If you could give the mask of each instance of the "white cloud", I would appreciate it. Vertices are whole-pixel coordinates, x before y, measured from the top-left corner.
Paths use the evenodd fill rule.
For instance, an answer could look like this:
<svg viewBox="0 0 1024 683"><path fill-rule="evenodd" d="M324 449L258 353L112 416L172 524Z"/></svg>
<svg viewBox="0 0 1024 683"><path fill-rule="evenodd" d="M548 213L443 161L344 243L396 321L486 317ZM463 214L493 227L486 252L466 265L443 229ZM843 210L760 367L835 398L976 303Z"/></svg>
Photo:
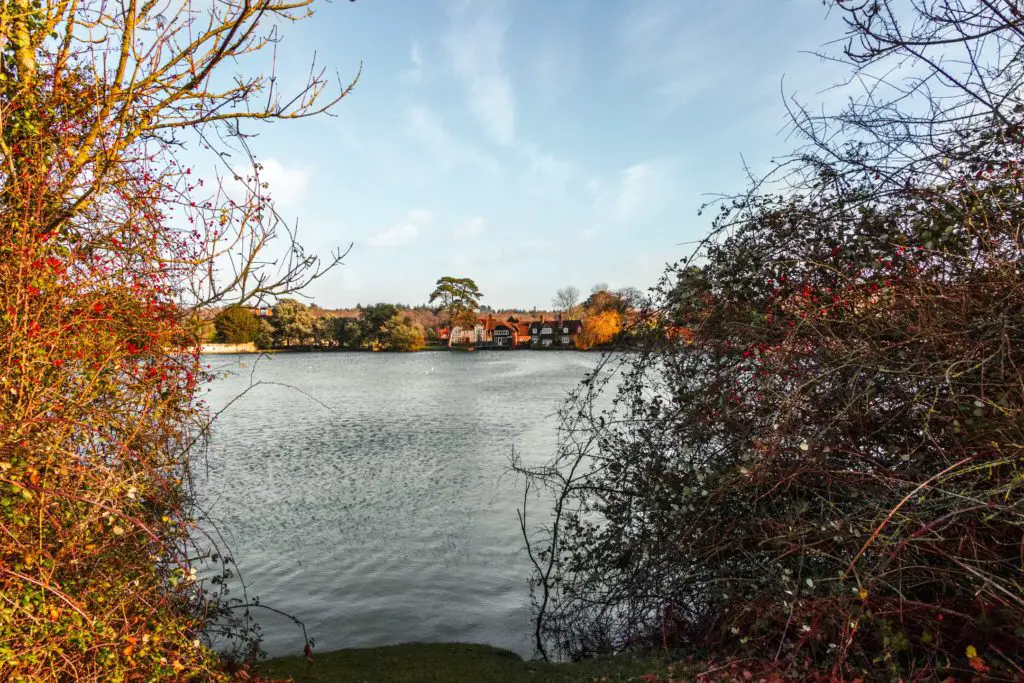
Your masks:
<svg viewBox="0 0 1024 683"><path fill-rule="evenodd" d="M423 209L413 209L406 214L403 220L396 225L370 236L366 241L367 246L375 248L393 248L405 246L416 240L432 221L432 213Z"/></svg>
<svg viewBox="0 0 1024 683"><path fill-rule="evenodd" d="M252 189L257 189L260 194L270 197L278 207L288 207L298 204L304 196L308 186L310 175L309 168L287 166L273 158L258 162L261 168L256 174L252 166L233 171L237 177L250 180L237 180L232 177L226 178L224 187L228 195L238 200L247 196ZM257 183L261 185L265 183L267 188L257 187Z"/></svg>
<svg viewBox="0 0 1024 683"><path fill-rule="evenodd" d="M474 238L479 236L484 231L486 224L482 218L475 217L462 223L453 230L452 236L456 238Z"/></svg>
<svg viewBox="0 0 1024 683"><path fill-rule="evenodd" d="M464 82L468 91L470 109L493 140L501 145L510 145L515 137L515 100L510 79L504 66L504 40L507 24L494 10L492 4L487 4L487 10L475 11L464 5L453 14L453 27L444 40L455 72Z"/></svg>
<svg viewBox="0 0 1024 683"><path fill-rule="evenodd" d="M300 201L306 192L310 175L308 170L304 168L290 168L283 165L275 159L269 159L262 164L263 168L260 174L261 179L268 183L271 196L279 205L286 206L294 205Z"/></svg>

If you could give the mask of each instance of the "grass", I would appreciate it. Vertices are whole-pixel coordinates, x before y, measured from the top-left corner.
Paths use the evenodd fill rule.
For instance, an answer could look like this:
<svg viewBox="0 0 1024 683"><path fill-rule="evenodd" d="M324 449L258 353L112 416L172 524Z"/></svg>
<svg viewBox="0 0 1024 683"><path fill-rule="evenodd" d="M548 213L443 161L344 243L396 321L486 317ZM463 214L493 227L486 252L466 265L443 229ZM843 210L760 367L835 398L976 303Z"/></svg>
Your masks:
<svg viewBox="0 0 1024 683"><path fill-rule="evenodd" d="M546 682L561 683L604 681L608 683L635 680L641 675L668 672L667 664L655 656L638 657L622 656L608 659L559 664L523 660L513 652L485 645L467 644L405 644L392 646L362 649L350 649L316 654L311 665L301 656L269 660L256 667L260 674L273 679L293 678L296 683L320 682L343 683L488 683Z"/></svg>

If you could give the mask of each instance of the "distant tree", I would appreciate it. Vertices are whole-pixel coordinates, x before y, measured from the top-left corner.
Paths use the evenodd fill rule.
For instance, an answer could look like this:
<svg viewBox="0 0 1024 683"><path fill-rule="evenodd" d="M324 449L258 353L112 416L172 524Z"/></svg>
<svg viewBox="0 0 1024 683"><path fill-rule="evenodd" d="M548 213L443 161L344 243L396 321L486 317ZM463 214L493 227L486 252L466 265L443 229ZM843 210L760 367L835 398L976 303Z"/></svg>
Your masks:
<svg viewBox="0 0 1024 683"><path fill-rule="evenodd" d="M259 318L257 332L253 339L257 347L261 349L271 348L274 343L274 331L273 327L267 319L263 318Z"/></svg>
<svg viewBox="0 0 1024 683"><path fill-rule="evenodd" d="M437 281L435 290L431 293L429 301L432 305L436 301L440 303L439 312L443 312L451 325L469 324L471 320L475 321L475 312L479 307L479 300L483 297L474 281L469 278L458 278L447 276L441 278Z"/></svg>
<svg viewBox="0 0 1024 683"><path fill-rule="evenodd" d="M397 305L383 303L362 307L358 324L358 337L357 342L354 346L358 348L380 348L384 346L384 327L391 319L400 314L400 309Z"/></svg>
<svg viewBox="0 0 1024 683"><path fill-rule="evenodd" d="M380 338L381 345L385 350L402 351L415 351L423 348L425 344L425 337L422 328L415 325L409 317L397 313L382 326Z"/></svg>
<svg viewBox="0 0 1024 683"><path fill-rule="evenodd" d="M591 294L595 294L601 292L610 292L610 285L606 282L597 282L591 289Z"/></svg>
<svg viewBox="0 0 1024 683"><path fill-rule="evenodd" d="M288 347L293 343L301 344L307 342L313 335L313 329L314 319L305 304L293 299L281 299L273 308L272 325L274 329L274 342Z"/></svg>
<svg viewBox="0 0 1024 683"><path fill-rule="evenodd" d="M216 332L216 340L223 343L242 344L254 341L260 329L259 321L249 308L238 306L233 306L225 309L217 314L213 322Z"/></svg>
<svg viewBox="0 0 1024 683"><path fill-rule="evenodd" d="M634 287L627 287L617 290L615 293L622 301L625 306L630 309L637 309L642 307L646 297L642 291Z"/></svg>
<svg viewBox="0 0 1024 683"><path fill-rule="evenodd" d="M580 300L580 290L574 286L567 286L558 290L552 300L552 304L555 309L559 311L567 311L577 305Z"/></svg>
<svg viewBox="0 0 1024 683"><path fill-rule="evenodd" d="M360 319L365 325L368 330L373 334L379 333L383 326L394 317L400 313L400 308L396 305L384 303L380 303L365 307L361 310Z"/></svg>
<svg viewBox="0 0 1024 683"><path fill-rule="evenodd" d="M332 336L336 344L343 348L361 348L364 335L361 322L358 318L344 317L337 317L330 320Z"/></svg>
<svg viewBox="0 0 1024 683"><path fill-rule="evenodd" d="M314 342L317 346L330 345L333 341L333 326L331 322L332 318L326 317L320 317L314 319L312 327L312 334Z"/></svg>

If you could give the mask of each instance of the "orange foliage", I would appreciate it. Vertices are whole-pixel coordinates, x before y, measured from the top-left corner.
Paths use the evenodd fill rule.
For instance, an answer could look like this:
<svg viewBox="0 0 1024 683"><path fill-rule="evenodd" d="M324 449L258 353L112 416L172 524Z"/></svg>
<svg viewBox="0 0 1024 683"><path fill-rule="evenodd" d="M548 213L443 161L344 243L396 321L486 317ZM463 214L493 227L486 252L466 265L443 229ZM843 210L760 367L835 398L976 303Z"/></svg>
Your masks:
<svg viewBox="0 0 1024 683"><path fill-rule="evenodd" d="M577 348L586 349L612 343L622 329L622 315L615 310L609 309L585 318L583 322L583 329L576 341Z"/></svg>

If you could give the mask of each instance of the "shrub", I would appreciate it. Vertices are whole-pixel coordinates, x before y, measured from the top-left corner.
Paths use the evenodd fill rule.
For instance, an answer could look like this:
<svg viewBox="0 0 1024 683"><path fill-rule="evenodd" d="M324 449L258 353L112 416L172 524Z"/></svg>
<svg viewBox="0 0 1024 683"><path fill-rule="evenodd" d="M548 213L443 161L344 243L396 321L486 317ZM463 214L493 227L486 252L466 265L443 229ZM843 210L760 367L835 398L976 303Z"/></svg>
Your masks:
<svg viewBox="0 0 1024 683"><path fill-rule="evenodd" d="M1024 646L1024 591L1020 547L1024 500L1020 474L1024 467L1024 303L1021 105L1018 91L1004 89L1017 73L1015 56L988 84L1000 109L977 114L936 102L927 140L906 132L918 118L888 108L848 119L879 136L879 145L849 143L800 153L793 186L775 195L757 189L722 206L712 236L693 259L668 272L660 290L656 325L622 356L615 385L601 369L586 380L563 412L560 451L546 468L524 470L533 484L553 488L554 520L539 536L522 524L534 562L538 649L573 657L640 646L678 646L778 667L793 676L1019 676ZM910 53L964 37L964 3L921 18ZM867 5L848 10L865 46L877 41L898 52L903 33L889 30ZM1019 48L1017 29L980 5L969 16Z"/></svg>
<svg viewBox="0 0 1024 683"><path fill-rule="evenodd" d="M207 557L191 488L191 465L211 419L195 392L205 377L196 350L200 307L293 291L323 271L319 260L292 245L279 273L269 271L260 253L272 240L278 225L260 179L259 165L238 173L245 188L229 202L218 183L205 183L174 156L187 134L231 140L245 152L239 120L291 118L318 112L319 81L308 83L297 107L261 109L249 98L275 79L261 74L219 91L219 64L231 63L264 45L261 22L292 16L287 7L264 2L217 6L208 13L182 12L157 15L154 4L112 7L14 0L4 11L5 63L0 95L4 118L0 141L0 439L0 679L14 681L67 680L216 680L224 677L210 646L214 620L238 635L218 586L197 581L197 568Z"/></svg>

